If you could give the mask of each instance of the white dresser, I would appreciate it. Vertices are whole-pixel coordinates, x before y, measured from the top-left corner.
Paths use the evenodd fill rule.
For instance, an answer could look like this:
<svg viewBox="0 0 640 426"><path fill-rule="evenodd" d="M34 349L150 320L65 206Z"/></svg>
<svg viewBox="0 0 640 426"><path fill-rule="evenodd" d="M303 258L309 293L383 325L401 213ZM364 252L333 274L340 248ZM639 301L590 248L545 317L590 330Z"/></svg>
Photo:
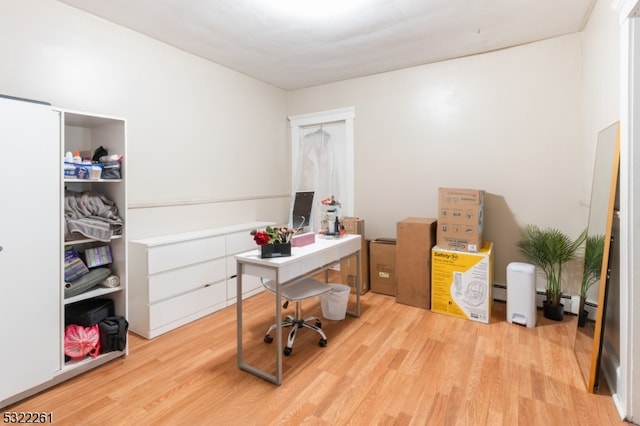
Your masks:
<svg viewBox="0 0 640 426"><path fill-rule="evenodd" d="M236 254L259 248L249 233L251 229L261 229L274 223L266 222L252 222L191 232L155 237L129 242L129 318L130 330L139 335L150 339L230 305L236 303ZM264 290L258 277L244 276L243 299Z"/></svg>

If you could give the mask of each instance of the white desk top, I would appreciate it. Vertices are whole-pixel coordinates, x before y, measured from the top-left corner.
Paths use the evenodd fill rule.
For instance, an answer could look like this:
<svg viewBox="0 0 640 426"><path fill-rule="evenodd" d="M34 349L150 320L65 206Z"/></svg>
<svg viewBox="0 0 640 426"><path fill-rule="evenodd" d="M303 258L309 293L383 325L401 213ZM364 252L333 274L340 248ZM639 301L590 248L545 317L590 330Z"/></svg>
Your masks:
<svg viewBox="0 0 640 426"><path fill-rule="evenodd" d="M274 280L281 284L304 275L309 272L335 262L356 252L361 249L361 235L348 234L343 237L336 239L317 236L315 243L300 247L292 247L292 253L290 257L261 258L259 247L251 251L236 255L236 260L244 264L243 273L258 276Z"/></svg>

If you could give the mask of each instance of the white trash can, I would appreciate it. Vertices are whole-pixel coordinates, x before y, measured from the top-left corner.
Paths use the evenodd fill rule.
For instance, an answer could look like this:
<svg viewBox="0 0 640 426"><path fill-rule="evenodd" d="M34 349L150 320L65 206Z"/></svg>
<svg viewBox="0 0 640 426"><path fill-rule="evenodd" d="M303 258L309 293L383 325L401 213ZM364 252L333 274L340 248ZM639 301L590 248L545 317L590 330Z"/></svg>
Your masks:
<svg viewBox="0 0 640 426"><path fill-rule="evenodd" d="M530 328L536 326L536 299L535 276L535 266L531 264L518 262L513 262L507 265L507 322L520 324Z"/></svg>
<svg viewBox="0 0 640 426"><path fill-rule="evenodd" d="M345 319L350 292L350 287L343 284L327 284L331 287L331 291L329 291L320 295L322 314L324 318L331 320L340 320Z"/></svg>

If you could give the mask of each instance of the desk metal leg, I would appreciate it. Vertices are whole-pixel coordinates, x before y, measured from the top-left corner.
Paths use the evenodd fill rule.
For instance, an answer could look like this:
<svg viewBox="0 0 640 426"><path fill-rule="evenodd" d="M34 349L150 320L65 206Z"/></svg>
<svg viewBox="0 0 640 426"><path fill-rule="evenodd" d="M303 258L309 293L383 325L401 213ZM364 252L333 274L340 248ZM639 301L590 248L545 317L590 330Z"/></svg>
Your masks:
<svg viewBox="0 0 640 426"><path fill-rule="evenodd" d="M243 357L243 340L242 287L243 265L241 262L237 262L237 354L237 364L240 369L247 371L273 383L280 385L282 381L282 349L281 345L282 341L281 310L281 292L280 285L276 286L277 290L276 295L276 325L276 375L271 374L254 366L245 363Z"/></svg>
<svg viewBox="0 0 640 426"><path fill-rule="evenodd" d="M243 356L243 326L242 303L242 286L243 268L243 264L237 261L237 276L236 280L237 292L236 308L237 312L237 362L238 366L242 369L244 365Z"/></svg>
<svg viewBox="0 0 640 426"><path fill-rule="evenodd" d="M279 282L279 276L276 281L276 319L275 317L276 325L276 343L275 347L276 355L276 371L275 384L280 385L282 382L283 371L282 370L282 358L283 354L282 339L282 288Z"/></svg>
<svg viewBox="0 0 640 426"><path fill-rule="evenodd" d="M356 284L356 307L355 311L351 311L347 310L347 314L354 317L360 317L361 306L360 302L361 284L360 279L361 275L360 252L361 251L355 252L356 260L356 278L355 276Z"/></svg>

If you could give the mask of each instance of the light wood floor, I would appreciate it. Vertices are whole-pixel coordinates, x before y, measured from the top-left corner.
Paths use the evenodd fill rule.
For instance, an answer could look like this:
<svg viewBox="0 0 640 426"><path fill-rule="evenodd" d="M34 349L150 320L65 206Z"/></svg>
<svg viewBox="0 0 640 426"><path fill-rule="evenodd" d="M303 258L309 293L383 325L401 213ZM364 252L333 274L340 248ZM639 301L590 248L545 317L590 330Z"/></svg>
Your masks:
<svg viewBox="0 0 640 426"><path fill-rule="evenodd" d="M537 328L529 329L505 322L505 304L495 301L492 323L488 325L455 318L396 303L394 298L369 292L362 297L362 316L341 321L323 320L323 327L328 336L328 347L319 348L317 335L307 329L299 334L291 357L285 357L283 384L278 387L236 367L236 309L231 307L152 340L130 336L130 355L80 376L4 410L52 412L56 425L445 425L622 425L610 395L588 395L573 353L575 317L568 316L561 324L546 320L539 315ZM249 361L273 366L274 346L262 342L263 334L273 320L273 294L263 293L245 301L245 350ZM307 301L304 312L320 315L320 301Z"/></svg>

